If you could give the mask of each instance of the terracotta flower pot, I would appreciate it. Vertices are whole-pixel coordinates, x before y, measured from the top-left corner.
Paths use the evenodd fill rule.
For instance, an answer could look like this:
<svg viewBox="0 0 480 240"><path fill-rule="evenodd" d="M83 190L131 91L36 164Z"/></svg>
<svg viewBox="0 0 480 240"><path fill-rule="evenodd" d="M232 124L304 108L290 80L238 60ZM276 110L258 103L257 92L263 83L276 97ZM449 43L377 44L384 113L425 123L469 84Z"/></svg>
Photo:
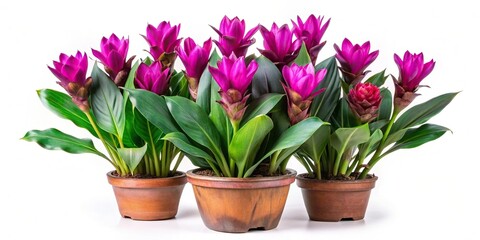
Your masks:
<svg viewBox="0 0 480 240"><path fill-rule="evenodd" d="M360 220L364 218L368 203L371 190L373 188L378 177L374 176L363 180L341 181L333 180L321 180L306 178L307 174L301 174L296 177L298 186L301 188L305 205L310 219L316 221L322 221L337 222L343 220Z"/></svg>
<svg viewBox="0 0 480 240"><path fill-rule="evenodd" d="M236 232L234 233L246 232L252 229L258 229L267 230L276 228L280 220L288 194L290 185L295 179L296 171L288 169L286 175L271 177L234 178L205 176L195 174L196 170L187 171L187 179L192 184L198 208L204 223L210 229L223 232Z"/></svg>
<svg viewBox="0 0 480 240"><path fill-rule="evenodd" d="M176 176L165 178L124 178L113 175L114 171L107 172L108 182L112 185L120 213L122 217L129 218L136 220L161 220L173 218L177 213L180 198L184 187L187 181L185 173L179 171Z"/></svg>

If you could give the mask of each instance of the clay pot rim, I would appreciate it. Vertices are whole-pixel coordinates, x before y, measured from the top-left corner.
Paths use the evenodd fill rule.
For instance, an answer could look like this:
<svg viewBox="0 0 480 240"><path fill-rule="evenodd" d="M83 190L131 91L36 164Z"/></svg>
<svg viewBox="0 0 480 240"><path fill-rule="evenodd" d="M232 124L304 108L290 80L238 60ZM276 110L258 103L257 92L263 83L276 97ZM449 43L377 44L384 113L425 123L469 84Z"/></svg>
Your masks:
<svg viewBox="0 0 480 240"><path fill-rule="evenodd" d="M303 173L296 176L296 182L298 187L307 189L323 191L361 191L366 190L373 189L378 178L378 176L368 174L370 177L366 179L348 180L321 180L308 178L304 177L309 173Z"/></svg>
<svg viewBox="0 0 480 240"><path fill-rule="evenodd" d="M279 176L257 177L244 178L228 177L207 176L194 174L197 171L202 170L202 168L198 168L187 171L187 180L193 185L205 187L215 188L236 189L247 189L264 188L279 187L289 185L295 181L296 171L292 169L286 169L287 173Z"/></svg>
<svg viewBox="0 0 480 240"><path fill-rule="evenodd" d="M108 182L113 186L119 187L130 188L146 188L167 187L179 185L183 185L187 183L186 175L185 172L180 171L176 171L176 174L180 173L181 174L170 177L159 178L129 178L121 177L113 175L116 170L112 170L107 173Z"/></svg>

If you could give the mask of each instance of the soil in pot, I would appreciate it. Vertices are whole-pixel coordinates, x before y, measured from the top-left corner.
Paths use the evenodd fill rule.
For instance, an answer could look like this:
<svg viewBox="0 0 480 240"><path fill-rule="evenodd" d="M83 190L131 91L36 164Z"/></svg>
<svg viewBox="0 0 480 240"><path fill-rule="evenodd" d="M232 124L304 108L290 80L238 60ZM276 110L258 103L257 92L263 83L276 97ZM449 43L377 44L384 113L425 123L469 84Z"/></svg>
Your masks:
<svg viewBox="0 0 480 240"><path fill-rule="evenodd" d="M115 171L107 172L108 182L112 185L120 213L122 217L129 218L136 220L162 220L172 218L176 216L181 195L187 181L185 173L181 172L177 172L173 177L161 178L125 178L116 176Z"/></svg>

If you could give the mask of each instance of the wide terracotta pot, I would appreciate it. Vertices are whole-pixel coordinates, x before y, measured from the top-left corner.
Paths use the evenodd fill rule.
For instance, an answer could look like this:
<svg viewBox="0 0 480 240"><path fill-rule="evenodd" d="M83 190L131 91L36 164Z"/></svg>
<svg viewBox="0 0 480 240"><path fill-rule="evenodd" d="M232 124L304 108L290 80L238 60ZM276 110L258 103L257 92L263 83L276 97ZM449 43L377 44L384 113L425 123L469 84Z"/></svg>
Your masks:
<svg viewBox="0 0 480 240"><path fill-rule="evenodd" d="M160 220L169 219L175 217L177 213L179 203L184 187L187 182L185 173L179 171L174 177L160 178L124 178L113 175L114 171L107 172L108 182L112 185L121 217L130 218L136 220Z"/></svg>
<svg viewBox="0 0 480 240"><path fill-rule="evenodd" d="M277 227L280 220L289 191L290 184L294 182L296 171L288 169L286 175L270 177L234 178L205 176L195 174L197 170L192 170L187 172L187 179L192 184L198 208L204 224L209 228L216 231L236 233L246 232L252 229L270 230Z"/></svg>
<svg viewBox="0 0 480 240"><path fill-rule="evenodd" d="M343 220L360 220L364 218L368 204L371 191L375 186L375 182L379 177L373 176L364 180L341 181L339 180L319 180L305 177L309 174L298 174L296 184L301 188L305 205L310 219L316 221L322 221L337 222Z"/></svg>

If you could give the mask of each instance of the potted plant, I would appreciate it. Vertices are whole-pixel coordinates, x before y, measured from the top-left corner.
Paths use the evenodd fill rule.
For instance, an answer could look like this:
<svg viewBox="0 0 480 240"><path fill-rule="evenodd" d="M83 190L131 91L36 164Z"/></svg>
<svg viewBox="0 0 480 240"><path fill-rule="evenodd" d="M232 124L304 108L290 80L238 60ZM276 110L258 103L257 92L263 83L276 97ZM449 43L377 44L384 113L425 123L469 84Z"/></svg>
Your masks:
<svg viewBox="0 0 480 240"><path fill-rule="evenodd" d="M361 45L351 43L346 37L340 46L334 45L336 55L318 64L316 68L327 68L327 75L318 88L325 88L324 92L313 98L311 107L306 111L331 124L322 126L307 142L300 147L295 156L308 172L297 176L297 184L301 189L308 214L311 220L326 221L339 221L343 219L359 220L364 218L371 190L374 186L378 176L372 175L372 169L379 161L397 150L414 148L440 137L450 129L427 122L431 118L443 110L458 93L447 93L428 100L422 103L413 105L415 98L420 95L417 90L427 85L421 85L421 81L433 70L435 64L434 60L424 61L423 53L415 54L406 51L402 57L394 53L394 60L400 70L398 75L386 75L385 70L365 78L370 71L365 69L378 57L379 50L371 51L369 41ZM384 86L389 76L393 79L394 93Z"/></svg>
<svg viewBox="0 0 480 240"><path fill-rule="evenodd" d="M43 105L60 117L69 120L79 127L87 130L104 145L107 155L98 150L90 139L80 139L53 128L45 130L34 130L27 132L23 139L35 142L44 148L52 150L58 149L71 153L92 153L108 161L115 169L107 173L108 181L113 187L121 216L138 220L155 220L172 218L176 215L180 198L186 181L186 174L176 170L184 156L171 142L163 140L164 133L143 117L132 104L125 89L143 89L157 95L188 95L187 81L182 72L177 73L172 69L176 54L174 50L180 43L178 36L180 26L172 26L167 22L163 22L157 27L148 24L146 38L150 46L150 51L153 61L149 57L142 61L138 61L131 67L135 55L126 60L130 39L118 38L114 33L108 38L103 37L99 50L92 49L92 54L103 64L105 72L95 63L90 77L87 78L88 59L86 53L79 52L75 55L69 56L62 53L49 69L59 79L58 84L66 90L68 95L52 89L38 90L38 94Z"/></svg>
<svg viewBox="0 0 480 240"><path fill-rule="evenodd" d="M236 17L232 19L224 16L219 29L213 28L219 35L219 39L214 41L222 55L214 51L210 57L208 68L201 74L191 74L192 72L201 73L205 66L196 67L197 63L206 61L205 54L193 54L202 52L202 47L189 40L185 42L184 48L179 48L179 55L184 64L190 92L190 98L179 96L159 96L143 90L128 90L135 107L150 121L167 134L162 138L167 140L183 151L198 169L187 171L187 178L193 187L198 207L203 221L208 228L224 232L246 232L251 229L273 229L278 225L286 200L290 184L295 180L296 171L285 168L291 155L324 124L319 118L300 113L292 112L296 121L290 121L286 109L287 102L281 80L282 76L276 64L264 57L246 56L248 47L254 43L253 34L258 30L257 26L245 33L245 22ZM315 74L312 65L301 69L298 66L290 71L291 82L296 83L302 78L309 83L322 81L325 71ZM299 39L290 50L289 62L294 61L300 50L301 43ZM288 27L281 29L290 35L284 40L292 45L292 33ZM314 94L311 86L309 91L305 89L306 98ZM159 121L155 119L157 115L168 116ZM284 85L286 89L290 89L291 85Z"/></svg>

